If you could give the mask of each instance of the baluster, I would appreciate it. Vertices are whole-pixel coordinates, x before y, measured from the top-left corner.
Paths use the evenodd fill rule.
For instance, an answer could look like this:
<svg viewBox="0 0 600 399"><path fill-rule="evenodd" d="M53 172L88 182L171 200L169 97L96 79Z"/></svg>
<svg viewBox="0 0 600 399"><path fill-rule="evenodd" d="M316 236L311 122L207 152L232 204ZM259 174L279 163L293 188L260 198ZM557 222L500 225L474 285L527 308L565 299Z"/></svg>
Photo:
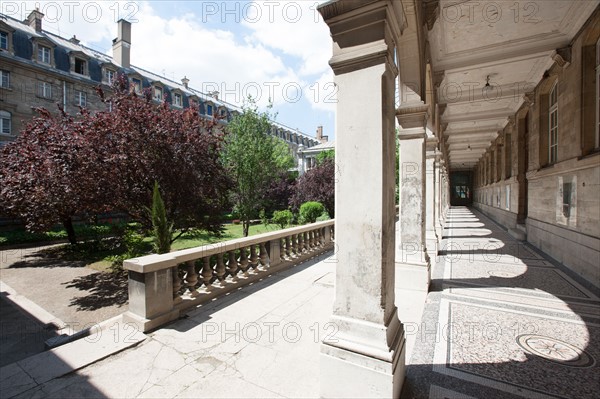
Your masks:
<svg viewBox="0 0 600 399"><path fill-rule="evenodd" d="M266 270L269 266L270 262L268 253L266 249L265 243L260 243L259 246L260 256L259 254L260 260L260 262L262 266L262 269Z"/></svg>
<svg viewBox="0 0 600 399"><path fill-rule="evenodd" d="M292 246L293 252L295 257L299 256L301 251L300 252L298 241L298 235L292 235Z"/></svg>
<svg viewBox="0 0 600 399"><path fill-rule="evenodd" d="M309 245L312 251L313 248L314 250L315 245L315 241L314 230L308 232L310 238L309 239Z"/></svg>
<svg viewBox="0 0 600 399"><path fill-rule="evenodd" d="M195 269L195 260L186 262L186 269L185 282L190 294L190 296L195 297L199 295L196 289L196 285L198 282L198 275Z"/></svg>
<svg viewBox="0 0 600 399"><path fill-rule="evenodd" d="M291 242L291 238L292 237L288 236L284 238L285 242L285 252L286 256L288 259L292 258Z"/></svg>
<svg viewBox="0 0 600 399"><path fill-rule="evenodd" d="M299 254L301 254L305 252L304 233L300 233L299 235L298 233L298 242Z"/></svg>
<svg viewBox="0 0 600 399"><path fill-rule="evenodd" d="M237 276L238 267L238 263L235 255L235 251L233 250L228 252L228 259L227 271L231 277L232 276L235 279Z"/></svg>
<svg viewBox="0 0 600 399"><path fill-rule="evenodd" d="M239 266L243 273L247 273L248 264L249 264L247 255L246 250L244 247L241 247L240 250L240 257Z"/></svg>
<svg viewBox="0 0 600 399"><path fill-rule="evenodd" d="M317 237L317 246L322 247L324 243L324 237L322 232L321 229L317 229L316 231Z"/></svg>
<svg viewBox="0 0 600 399"><path fill-rule="evenodd" d="M182 282L180 277L179 274L179 265L176 266L172 268L173 286L173 300L174 304L176 304L182 301L182 300L179 294L179 290L180 290L182 286Z"/></svg>
<svg viewBox="0 0 600 399"><path fill-rule="evenodd" d="M213 275L212 268L210 264L210 256L208 256L203 258L202 278L206 289L210 290L211 286L211 282Z"/></svg>
<svg viewBox="0 0 600 399"><path fill-rule="evenodd" d="M217 254L216 275L217 277L220 282L223 283L224 278L226 270L225 271L225 266L223 258L223 253L219 253Z"/></svg>
<svg viewBox="0 0 600 399"><path fill-rule="evenodd" d="M254 245L251 245L249 246L250 250L250 262L251 266L253 269L257 269L258 265L258 257L255 250Z"/></svg>

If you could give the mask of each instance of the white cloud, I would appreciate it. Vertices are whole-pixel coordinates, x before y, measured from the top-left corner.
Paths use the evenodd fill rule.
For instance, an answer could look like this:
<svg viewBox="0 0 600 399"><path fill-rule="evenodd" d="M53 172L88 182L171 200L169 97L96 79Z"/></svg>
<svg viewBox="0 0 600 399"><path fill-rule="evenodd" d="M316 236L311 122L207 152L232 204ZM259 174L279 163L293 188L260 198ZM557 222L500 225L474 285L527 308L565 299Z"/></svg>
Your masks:
<svg viewBox="0 0 600 399"><path fill-rule="evenodd" d="M327 26L322 20L317 10L317 6L325 0L283 1L271 1L261 0L252 2L255 6L256 13L245 17L243 24L253 31L252 39L259 43L284 53L301 59L301 66L298 72L299 76L309 76L321 74L328 68L328 61L331 56L331 42L329 38L329 30Z"/></svg>
<svg viewBox="0 0 600 399"><path fill-rule="evenodd" d="M206 2L186 3L187 13L159 13L152 1L94 1L2 2L2 12L22 21L37 6L45 14L43 28L66 38L76 35L84 44L112 55L111 42L117 35L117 20L124 18L132 22L132 64L179 82L185 75L189 78L191 87L204 91L217 89L225 101L240 104L247 93L260 97L259 106L267 105L270 95L276 109L284 103L295 104L300 114L307 111L307 102L314 111L332 112L335 106L324 101L326 96L332 92L332 86L325 86L334 80L328 62L331 55L331 41L328 28L317 13L316 6L324 1L265 1L245 3L239 1L241 26L232 25L236 17L222 15L206 16ZM257 9L262 13L259 19L255 13ZM299 94L302 101L293 103ZM214 25L224 19L225 24ZM219 7L223 2L213 3ZM178 7L174 1L173 10ZM16 9L6 9L14 5Z"/></svg>
<svg viewBox="0 0 600 399"><path fill-rule="evenodd" d="M201 90L218 89L221 93L221 98L232 103L240 103L247 93L259 98L259 104L266 104L271 93L275 102L282 101L281 90L268 88L278 84L280 88L287 83L299 81L296 73L283 63L282 59L259 43L239 42L231 31L208 29L199 23L197 16L191 14L165 19L155 13L150 4L146 3L141 7L139 17L140 23L133 25L132 40L132 63L141 67L150 68L160 74L164 70L167 77L177 81L186 76L191 80L190 85Z"/></svg>

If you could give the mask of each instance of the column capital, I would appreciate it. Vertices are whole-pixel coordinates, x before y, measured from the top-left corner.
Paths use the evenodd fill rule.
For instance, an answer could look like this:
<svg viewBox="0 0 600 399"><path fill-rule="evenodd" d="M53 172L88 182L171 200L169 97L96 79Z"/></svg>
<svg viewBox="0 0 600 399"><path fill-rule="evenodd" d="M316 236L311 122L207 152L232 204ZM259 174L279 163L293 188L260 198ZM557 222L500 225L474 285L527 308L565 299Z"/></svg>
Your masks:
<svg viewBox="0 0 600 399"><path fill-rule="evenodd" d="M429 160L433 160L435 161L438 157L437 153L439 152L437 149L438 139L435 137L427 137L426 142L426 159Z"/></svg>
<svg viewBox="0 0 600 399"><path fill-rule="evenodd" d="M396 116L400 127L398 136L400 140L406 139L423 138L423 139L427 138L426 129L427 121L429 117L429 106L423 103L419 104L413 104L405 106L401 106L396 112Z"/></svg>
<svg viewBox="0 0 600 399"><path fill-rule="evenodd" d="M392 1L355 0L347 1L335 0L324 4L317 9L329 27L333 41L333 56L329 63L336 75L346 73L384 63L388 63L396 76L398 71L394 61L393 51L405 25L405 17L401 6Z"/></svg>

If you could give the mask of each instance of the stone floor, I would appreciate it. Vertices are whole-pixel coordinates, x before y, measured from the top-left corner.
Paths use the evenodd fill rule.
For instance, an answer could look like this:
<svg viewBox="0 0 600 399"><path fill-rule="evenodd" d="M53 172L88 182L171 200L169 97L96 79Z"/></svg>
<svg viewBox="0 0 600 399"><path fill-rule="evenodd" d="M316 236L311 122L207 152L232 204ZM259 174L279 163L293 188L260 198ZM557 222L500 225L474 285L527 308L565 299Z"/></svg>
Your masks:
<svg viewBox="0 0 600 399"><path fill-rule="evenodd" d="M432 277L432 285L407 374L403 397L412 398L597 398L600 391L600 303L597 289L555 264L527 245L516 241L505 231L480 213L464 208L451 208L439 259Z"/></svg>
<svg viewBox="0 0 600 399"><path fill-rule="evenodd" d="M594 397L600 392L599 365L600 302L597 289L586 285L527 246L515 241L503 230L481 215L464 208L452 208L432 278L432 291L427 295L421 291L396 290L399 314L406 327L409 364L403 397L433 398ZM123 325L108 326L100 339L95 335L37 356L0 369L1 396L9 398L130 397L319 397L319 341L335 333L335 326L328 324L334 292L335 257L325 254L189 312L188 316L143 337ZM121 345L120 352L93 363L79 359L95 348L95 338L105 345L111 342ZM77 370L52 377L47 371L56 367Z"/></svg>

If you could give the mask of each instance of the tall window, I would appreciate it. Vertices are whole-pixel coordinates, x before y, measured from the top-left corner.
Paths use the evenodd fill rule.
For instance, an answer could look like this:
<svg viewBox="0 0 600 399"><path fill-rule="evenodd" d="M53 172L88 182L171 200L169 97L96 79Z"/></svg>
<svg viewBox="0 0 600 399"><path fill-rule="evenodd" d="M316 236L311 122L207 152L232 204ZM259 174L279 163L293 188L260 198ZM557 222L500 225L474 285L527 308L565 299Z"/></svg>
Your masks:
<svg viewBox="0 0 600 399"><path fill-rule="evenodd" d="M600 147L600 38L596 43L596 143L595 147L597 148Z"/></svg>
<svg viewBox="0 0 600 399"><path fill-rule="evenodd" d="M75 91L75 104L82 107L86 107L86 93L82 91Z"/></svg>
<svg viewBox="0 0 600 399"><path fill-rule="evenodd" d="M8 37L8 33L3 31L0 31L0 49L7 50L8 50L8 42L9 44Z"/></svg>
<svg viewBox="0 0 600 399"><path fill-rule="evenodd" d="M4 135L11 135L11 114L8 112L4 111L0 111L0 133Z"/></svg>
<svg viewBox="0 0 600 399"><path fill-rule="evenodd" d="M51 61L50 54L51 49L48 47L42 45L38 45L38 61L43 63L50 64Z"/></svg>
<svg viewBox="0 0 600 399"><path fill-rule="evenodd" d="M505 148L505 178L507 179L511 177L512 173L512 139L511 134L506 134L505 139L504 150Z"/></svg>
<svg viewBox="0 0 600 399"><path fill-rule="evenodd" d="M549 98L549 137L548 141L549 145L549 163L552 164L557 162L558 138L558 105L557 96L558 94L557 83L555 83L550 93Z"/></svg>
<svg viewBox="0 0 600 399"><path fill-rule="evenodd" d="M49 99L52 98L52 88L51 84L47 82L43 82L39 81L38 84L38 96L40 97Z"/></svg>
<svg viewBox="0 0 600 399"><path fill-rule="evenodd" d="M213 116L213 106L209 104L207 104L206 109L206 114L209 116Z"/></svg>
<svg viewBox="0 0 600 399"><path fill-rule="evenodd" d="M106 72L106 81L108 85L112 85L113 82L115 77L115 73L113 70L107 69Z"/></svg>
<svg viewBox="0 0 600 399"><path fill-rule="evenodd" d="M10 86L10 72L3 70L1 70L1 76L0 87L5 88L9 88Z"/></svg>

